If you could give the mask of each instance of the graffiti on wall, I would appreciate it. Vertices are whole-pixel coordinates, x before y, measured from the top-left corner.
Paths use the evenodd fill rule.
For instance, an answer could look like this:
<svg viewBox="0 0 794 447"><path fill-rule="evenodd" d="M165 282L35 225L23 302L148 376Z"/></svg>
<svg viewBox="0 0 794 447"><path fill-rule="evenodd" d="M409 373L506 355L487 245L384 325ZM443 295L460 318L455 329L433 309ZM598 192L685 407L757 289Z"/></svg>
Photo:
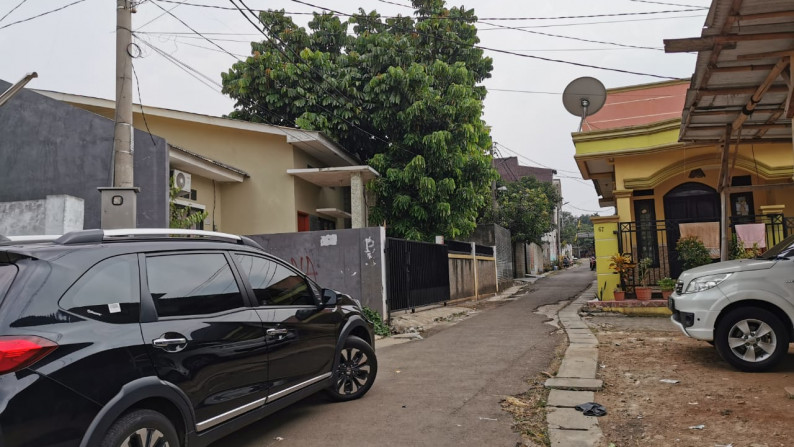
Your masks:
<svg viewBox="0 0 794 447"><path fill-rule="evenodd" d="M318 272L317 271L312 260L310 256L301 256L296 259L295 257L290 258L290 262L294 267L298 269L302 272L307 276L311 277L315 281L317 281Z"/></svg>
<svg viewBox="0 0 794 447"><path fill-rule="evenodd" d="M364 241L364 253L367 259L367 262L365 262L365 266L369 266L370 260L372 263L372 265L377 265L374 259L375 247L375 242L371 237L367 237Z"/></svg>

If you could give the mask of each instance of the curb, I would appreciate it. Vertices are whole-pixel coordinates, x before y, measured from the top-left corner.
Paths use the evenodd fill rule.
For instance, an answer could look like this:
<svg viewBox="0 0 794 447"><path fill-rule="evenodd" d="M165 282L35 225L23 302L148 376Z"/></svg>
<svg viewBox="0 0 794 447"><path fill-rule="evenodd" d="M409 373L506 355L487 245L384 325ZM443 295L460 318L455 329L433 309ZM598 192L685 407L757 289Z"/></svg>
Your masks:
<svg viewBox="0 0 794 447"><path fill-rule="evenodd" d="M603 382L596 378L598 363L597 339L579 316L578 311L596 291L596 282L579 295L574 301L558 312L560 323L567 334L569 342L557 375L545 382L545 387L551 389L547 403L548 411L546 416L551 446L580 447L591 447L597 445L602 436L597 417L585 416L574 408L577 405L594 401L594 392L603 388Z"/></svg>

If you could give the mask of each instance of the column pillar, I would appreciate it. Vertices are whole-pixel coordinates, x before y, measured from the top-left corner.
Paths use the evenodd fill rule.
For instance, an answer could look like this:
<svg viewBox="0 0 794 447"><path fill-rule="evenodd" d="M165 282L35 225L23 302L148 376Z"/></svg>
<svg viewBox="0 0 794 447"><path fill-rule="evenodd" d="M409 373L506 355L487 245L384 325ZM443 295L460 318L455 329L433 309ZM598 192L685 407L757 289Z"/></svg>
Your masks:
<svg viewBox="0 0 794 447"><path fill-rule="evenodd" d="M364 186L360 172L351 173L351 224L352 228L363 228L367 226L364 201Z"/></svg>
<svg viewBox="0 0 794 447"><path fill-rule="evenodd" d="M609 268L609 258L618 252L618 227L620 219L618 216L605 216L601 217L590 217L593 224L596 262L597 282L597 293L602 294L602 300L614 300L614 288L619 284L620 280L619 276L613 270Z"/></svg>

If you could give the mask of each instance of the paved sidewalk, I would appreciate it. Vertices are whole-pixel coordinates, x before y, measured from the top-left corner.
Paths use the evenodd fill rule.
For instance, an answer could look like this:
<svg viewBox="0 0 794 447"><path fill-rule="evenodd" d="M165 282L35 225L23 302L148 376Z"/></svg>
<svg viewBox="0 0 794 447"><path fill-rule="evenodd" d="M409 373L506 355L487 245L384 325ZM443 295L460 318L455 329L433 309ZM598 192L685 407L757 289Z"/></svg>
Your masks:
<svg viewBox="0 0 794 447"><path fill-rule="evenodd" d="M548 400L547 422L549 427L549 435L552 446L579 447L588 447L595 446L602 436L596 417L584 416L582 412L575 410L576 405L594 401L594 391L600 390L603 385L602 381L596 378L598 363L597 339L579 315L578 310L592 297L596 287L595 282L592 287L584 291L574 301L559 312L560 323L568 335L569 345L565 353L559 370L556 376L546 381L545 386L551 389Z"/></svg>

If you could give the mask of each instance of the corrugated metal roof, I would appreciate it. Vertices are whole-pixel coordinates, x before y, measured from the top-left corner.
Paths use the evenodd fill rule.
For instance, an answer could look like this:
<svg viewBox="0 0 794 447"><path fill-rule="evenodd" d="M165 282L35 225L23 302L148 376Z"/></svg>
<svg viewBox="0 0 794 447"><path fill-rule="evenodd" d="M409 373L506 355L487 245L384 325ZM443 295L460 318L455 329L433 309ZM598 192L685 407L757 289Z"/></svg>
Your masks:
<svg viewBox="0 0 794 447"><path fill-rule="evenodd" d="M680 136L681 141L718 142L724 139L727 125L737 124L742 113L750 113L739 130L735 128L731 138L744 141L775 140L791 140L791 120L786 118L784 112L789 94L789 88L784 76L789 76L785 70L775 78L756 104L750 100L778 63L794 54L794 0L713 0L700 39L680 39L665 41L667 52L677 52L696 49L699 54L684 106Z"/></svg>

